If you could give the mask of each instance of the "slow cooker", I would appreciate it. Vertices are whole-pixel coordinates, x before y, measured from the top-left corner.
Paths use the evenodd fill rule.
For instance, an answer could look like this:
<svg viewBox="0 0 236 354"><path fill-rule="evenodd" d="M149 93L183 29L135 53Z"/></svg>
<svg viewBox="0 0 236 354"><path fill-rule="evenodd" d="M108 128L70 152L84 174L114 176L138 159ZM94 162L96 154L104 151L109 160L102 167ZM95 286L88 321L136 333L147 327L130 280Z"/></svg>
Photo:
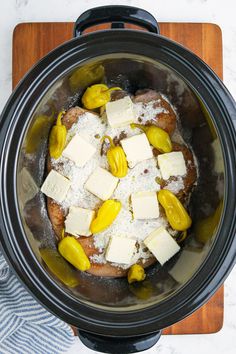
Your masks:
<svg viewBox="0 0 236 354"><path fill-rule="evenodd" d="M126 353L148 349L159 339L162 329L186 317L208 300L224 281L234 264L236 253L236 207L236 139L232 119L236 119L235 103L224 85L214 72L198 57L182 46L162 36L159 32L159 27L152 15L141 9L125 6L107 6L89 10L82 14L75 23L74 38L55 49L34 66L19 84L10 97L1 116L0 124L1 168L0 176L1 190L0 212L1 234L1 247L8 262L26 287L44 307L63 320L78 328L78 335L89 348L103 352ZM125 279L108 279L77 272L68 266L78 281L76 286L65 285L56 274L52 272L42 260L40 249L45 248L56 252L55 236L48 218L45 198L40 191L46 172L45 160L47 153L48 134L58 111L80 103L80 98L86 87L105 80L108 85L120 86L132 93L141 88L151 88L165 94L177 109L182 124L184 138L191 145L197 159L199 176L198 181L190 200L190 206L193 223L190 234L177 255L162 267L157 264L148 269L145 283L131 288ZM87 28L105 22L111 23L111 29L82 35ZM124 28L125 22L143 27L144 31Z"/></svg>

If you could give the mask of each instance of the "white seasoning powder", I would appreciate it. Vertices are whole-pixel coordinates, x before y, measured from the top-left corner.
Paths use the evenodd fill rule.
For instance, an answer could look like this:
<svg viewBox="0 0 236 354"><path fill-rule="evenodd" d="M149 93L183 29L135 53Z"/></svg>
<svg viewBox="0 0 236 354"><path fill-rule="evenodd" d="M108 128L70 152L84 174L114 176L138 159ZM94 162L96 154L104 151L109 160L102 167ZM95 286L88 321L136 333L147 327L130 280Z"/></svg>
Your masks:
<svg viewBox="0 0 236 354"><path fill-rule="evenodd" d="M157 102L155 101L151 101L147 103L145 103L139 102L134 104L134 110L136 118L136 120L141 119L143 124L144 124L148 121L151 121L155 119L157 115L157 114L164 113L170 113L164 108L160 107L156 107L153 105Z"/></svg>
<svg viewBox="0 0 236 354"><path fill-rule="evenodd" d="M175 194L177 194L180 190L184 189L184 185L183 178L180 176L176 177L176 180L173 180L168 183L164 188L165 189L166 189L174 193Z"/></svg>
<svg viewBox="0 0 236 354"><path fill-rule="evenodd" d="M101 264L105 264L106 262L106 260L104 254L95 254L89 257L91 262L94 263Z"/></svg>
<svg viewBox="0 0 236 354"><path fill-rule="evenodd" d="M134 168L130 169L126 177L121 179L116 190L113 197L121 201L124 208L128 209L129 204L129 198L132 193L143 191L158 191L160 188L159 184L156 181L156 177L160 177L160 173L157 167L157 163L155 159L151 159L140 162Z"/></svg>
<svg viewBox="0 0 236 354"><path fill-rule="evenodd" d="M100 138L105 134L105 126L101 122L99 117L86 111L68 131L67 144L77 132L96 148L96 152L90 160L82 168L78 167L70 160L64 157L60 157L58 160L52 159L52 166L60 173L70 179L72 183L69 191L67 194L66 199L62 202L61 207L66 211L71 205L89 209L96 209L97 205L101 203L100 199L84 189L84 184L95 169L95 168L99 166L104 168L108 168L107 160L105 156L100 155L101 145Z"/></svg>
<svg viewBox="0 0 236 354"><path fill-rule="evenodd" d="M128 126L124 127L115 128L107 127L106 134L107 135L113 138L116 137L118 137L118 139L120 135L124 133L129 137L136 135L137 135L137 129L132 129L129 124Z"/></svg>

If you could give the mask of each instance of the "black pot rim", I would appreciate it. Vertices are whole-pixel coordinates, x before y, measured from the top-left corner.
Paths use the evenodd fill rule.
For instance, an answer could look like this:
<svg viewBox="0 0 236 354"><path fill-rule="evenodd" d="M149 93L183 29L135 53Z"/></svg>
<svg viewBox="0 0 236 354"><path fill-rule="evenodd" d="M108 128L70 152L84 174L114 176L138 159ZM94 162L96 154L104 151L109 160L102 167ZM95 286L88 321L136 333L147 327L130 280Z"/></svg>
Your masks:
<svg viewBox="0 0 236 354"><path fill-rule="evenodd" d="M1 181L2 195L0 207L1 234L1 245L4 253L17 275L31 292L47 309L67 322L89 332L113 336L132 336L153 332L166 327L182 319L194 311L210 298L223 282L233 266L236 255L236 241L234 237L236 229L236 212L234 204L236 197L236 189L234 185L236 158L236 143L233 126L230 116L236 118L236 110L234 101L221 81L211 69L199 58L194 54L180 45L162 36L133 30L119 30L115 29L88 34L65 43L48 54L24 77L11 96L2 114L0 122L0 147L3 152L1 158ZM15 187L16 183L16 171L18 154L23 133L27 123L27 118L24 123L20 117L24 116L29 118L38 102L56 79L74 66L97 57L94 53L98 47L102 56L112 54L111 45L116 41L117 52L132 53L163 62L171 67L175 63L175 69L179 74L184 76L184 69L188 74L187 81L198 93L208 107L210 102L204 99L204 92L208 92L216 105L215 110L224 118L221 122L217 122L217 116L213 116L213 121L217 128L222 144L226 169L226 195L223 216L214 244L209 254L198 271L189 282L171 297L158 304L144 309L140 311L124 312L105 311L80 302L62 290L46 273L40 265L26 241L18 212ZM31 103L34 97L36 102Z"/></svg>

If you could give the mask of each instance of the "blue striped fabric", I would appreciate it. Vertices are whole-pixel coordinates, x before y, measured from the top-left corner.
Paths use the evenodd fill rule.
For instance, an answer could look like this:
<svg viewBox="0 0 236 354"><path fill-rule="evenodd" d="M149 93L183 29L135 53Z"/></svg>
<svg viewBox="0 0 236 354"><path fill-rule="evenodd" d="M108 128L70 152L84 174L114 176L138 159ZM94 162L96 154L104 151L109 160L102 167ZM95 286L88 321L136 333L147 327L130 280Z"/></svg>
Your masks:
<svg viewBox="0 0 236 354"><path fill-rule="evenodd" d="M0 354L57 354L67 352L74 340L73 330L66 324L48 312L38 303L31 296L25 289L18 280L11 272L0 250Z"/></svg>

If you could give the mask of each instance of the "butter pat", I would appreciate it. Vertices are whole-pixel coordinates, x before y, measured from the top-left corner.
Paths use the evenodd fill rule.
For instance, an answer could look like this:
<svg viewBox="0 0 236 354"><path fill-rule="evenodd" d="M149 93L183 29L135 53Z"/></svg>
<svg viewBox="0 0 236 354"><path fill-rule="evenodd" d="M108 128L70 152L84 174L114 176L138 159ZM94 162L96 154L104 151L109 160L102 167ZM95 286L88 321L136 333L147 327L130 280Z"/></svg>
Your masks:
<svg viewBox="0 0 236 354"><path fill-rule="evenodd" d="M202 262L202 260L203 256L201 251L199 252L193 249L193 251L184 249L179 257L177 262L169 272L169 273L177 282L181 283L185 283L191 278Z"/></svg>
<svg viewBox="0 0 236 354"><path fill-rule="evenodd" d="M70 187L71 183L69 180L54 170L51 170L44 182L41 188L41 190L44 194L53 199L57 202L62 202L65 198Z"/></svg>
<svg viewBox="0 0 236 354"><path fill-rule="evenodd" d="M67 146L62 153L63 156L75 162L76 166L81 167L85 165L87 161L89 161L96 151L96 150L93 146L80 136L80 135L76 134L71 140Z"/></svg>
<svg viewBox="0 0 236 354"><path fill-rule="evenodd" d="M128 163L130 167L134 167L137 163L147 159L149 159L153 157L152 149L151 148L148 140L146 136L147 135L143 133L121 140L121 144L123 148L127 158Z"/></svg>
<svg viewBox="0 0 236 354"><path fill-rule="evenodd" d="M112 236L109 241L108 247L107 248L105 257L107 261L117 263L125 264L129 264L130 263L134 253L136 249L135 244L136 246L136 240L125 237L116 236Z"/></svg>
<svg viewBox="0 0 236 354"><path fill-rule="evenodd" d="M184 176L187 172L185 161L182 152L169 152L171 153L166 153L158 155L157 160L158 158L158 163L162 177L165 180L169 179L172 176Z"/></svg>
<svg viewBox="0 0 236 354"><path fill-rule="evenodd" d="M219 139L215 139L210 145L212 149L214 158L214 169L217 174L223 173L224 169L224 161L221 149L221 147Z"/></svg>
<svg viewBox="0 0 236 354"><path fill-rule="evenodd" d="M104 201L110 198L114 191L117 186L119 179L106 170L98 166L92 174L87 181L84 186L88 191Z"/></svg>
<svg viewBox="0 0 236 354"><path fill-rule="evenodd" d="M149 191L145 191L143 192L138 192L131 195L131 199L134 219L151 219L158 218L159 216L159 205L156 192Z"/></svg>
<svg viewBox="0 0 236 354"><path fill-rule="evenodd" d="M164 227L160 227L154 231L143 241L146 246L159 262L162 265L166 262L180 250L180 248L178 244L177 243L166 230Z"/></svg>
<svg viewBox="0 0 236 354"><path fill-rule="evenodd" d="M39 189L29 171L24 167L23 168L20 172L19 177L19 184L18 182L19 188L19 194L20 198L19 199L22 204L23 205L24 205L30 200L38 193Z"/></svg>
<svg viewBox="0 0 236 354"><path fill-rule="evenodd" d="M133 122L134 122L135 116L133 107L133 103L129 96L123 98L116 101L106 103L106 114L109 125L113 128L121 127L126 126Z"/></svg>
<svg viewBox="0 0 236 354"><path fill-rule="evenodd" d="M95 216L95 212L92 210L82 208L73 206L69 208L69 213L66 218L65 223L65 231L70 234L78 237L79 236L91 236L90 225L92 221Z"/></svg>

